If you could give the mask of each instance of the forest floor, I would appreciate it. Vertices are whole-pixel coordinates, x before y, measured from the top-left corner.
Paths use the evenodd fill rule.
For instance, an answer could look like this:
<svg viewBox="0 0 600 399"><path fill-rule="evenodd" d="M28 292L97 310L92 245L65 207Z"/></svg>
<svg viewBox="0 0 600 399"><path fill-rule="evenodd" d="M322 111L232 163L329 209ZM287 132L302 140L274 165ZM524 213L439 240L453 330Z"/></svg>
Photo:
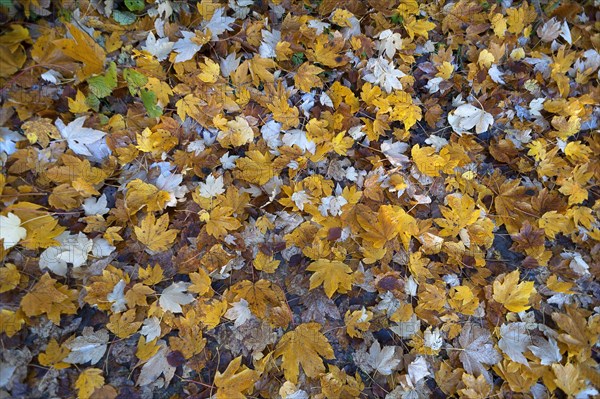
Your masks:
<svg viewBox="0 0 600 399"><path fill-rule="evenodd" d="M408 398L598 398L600 315L600 134L600 14L597 1L369 0L242 0L189 2L165 0L0 1L0 210L0 398L134 399L139 398L281 398L285 399Z"/></svg>

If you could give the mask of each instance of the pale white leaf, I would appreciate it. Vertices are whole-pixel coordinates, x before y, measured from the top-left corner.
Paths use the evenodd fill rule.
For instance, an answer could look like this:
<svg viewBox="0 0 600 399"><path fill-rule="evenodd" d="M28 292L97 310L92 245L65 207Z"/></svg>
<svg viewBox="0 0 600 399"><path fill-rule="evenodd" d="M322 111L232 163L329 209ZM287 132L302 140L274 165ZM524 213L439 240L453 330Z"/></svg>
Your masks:
<svg viewBox="0 0 600 399"><path fill-rule="evenodd" d="M483 374L487 375L485 365L494 365L503 359L500 353L494 349L494 345L491 341L491 335L489 331L472 323L466 323L458 340L463 349L460 353L459 357L466 372L470 374Z"/></svg>
<svg viewBox="0 0 600 399"><path fill-rule="evenodd" d="M92 327L86 327L83 329L82 336L77 337L64 345L70 349L70 353L63 361L67 363L78 364L83 364L89 362L93 365L97 363L105 354L109 337L108 331L104 329L94 332Z"/></svg>
<svg viewBox="0 0 600 399"><path fill-rule="evenodd" d="M392 374L393 370L397 368L400 363L401 358L395 355L396 350L396 346L388 346L381 348L381 347L378 341L374 341L369 350L369 354L368 361L370 365L374 370L383 375L388 375Z"/></svg>
<svg viewBox="0 0 600 399"><path fill-rule="evenodd" d="M177 53L175 60L176 63L191 60L194 56L202 47L202 46L192 41L197 35L193 32L185 31L181 31L183 38L175 42L172 49Z"/></svg>
<svg viewBox="0 0 600 399"><path fill-rule="evenodd" d="M55 120L55 124L63 138L66 139L68 146L74 153L81 155L92 156L89 148L98 144L104 137L106 133L95 129L82 127L84 124L87 117L83 116L78 118L66 125L59 119Z"/></svg>
<svg viewBox="0 0 600 399"><path fill-rule="evenodd" d="M497 65L493 64L488 70L488 73L491 79L496 83L501 84L505 84L505 82L502 78L504 74L504 73L499 70Z"/></svg>
<svg viewBox="0 0 600 399"><path fill-rule="evenodd" d="M555 19L557 18L552 18L544 23L544 24L537 29L537 33L541 40L545 42L551 42L557 38L561 32L561 24Z"/></svg>
<svg viewBox="0 0 600 399"><path fill-rule="evenodd" d="M212 35L211 40L218 40L218 36L226 31L230 31L234 29L230 26L235 22L235 18L228 17L225 13L225 8L218 8L213 14L211 18L208 22L203 22L202 25L203 29L209 29Z"/></svg>
<svg viewBox="0 0 600 399"><path fill-rule="evenodd" d="M112 303L111 308L112 312L118 313L122 312L127 309L126 302L124 294L124 290L126 285L125 281L121 279L114 287L111 293L107 294L107 300Z"/></svg>
<svg viewBox="0 0 600 399"><path fill-rule="evenodd" d="M262 41L259 48L259 53L262 58L272 58L276 57L276 51L275 51L277 43L281 40L281 32L273 29L273 32L263 29L261 31L262 37Z"/></svg>
<svg viewBox="0 0 600 399"><path fill-rule="evenodd" d="M532 345L528 346L528 348L535 356L539 358L542 365L550 365L561 361L562 357L561 353L556 341L550 337L547 340L541 337L534 337L532 341Z"/></svg>
<svg viewBox="0 0 600 399"><path fill-rule="evenodd" d="M103 215L109 212L109 208L107 206L107 199L105 194L102 194L98 199L92 197L85 199L82 206L86 216Z"/></svg>
<svg viewBox="0 0 600 399"><path fill-rule="evenodd" d="M61 79L63 79L63 77L61 73L52 69L49 70L41 74L41 78L46 81L55 84L59 84Z"/></svg>
<svg viewBox="0 0 600 399"><path fill-rule="evenodd" d="M297 146L304 151L308 151L309 153L314 154L316 150L316 145L313 141L308 139L306 132L299 129L290 129L283 135L282 140L285 145L290 146L296 145Z"/></svg>
<svg viewBox="0 0 600 399"><path fill-rule="evenodd" d="M493 116L489 113L481 109L470 104L463 104L448 114L448 121L455 132L459 134L468 133L468 131L475 127L477 135L487 131L494 122Z"/></svg>
<svg viewBox="0 0 600 399"><path fill-rule="evenodd" d="M161 332L160 320L156 317L145 318L141 328L140 333L146 337L146 342L151 341L160 336Z"/></svg>
<svg viewBox="0 0 600 399"><path fill-rule="evenodd" d="M20 218L16 215L10 212L5 216L0 216L0 239L3 239L3 243L4 251L18 244L19 241L26 238L27 232L25 228L21 227L21 222Z"/></svg>
<svg viewBox="0 0 600 399"><path fill-rule="evenodd" d="M167 357L169 350L163 341L159 341L160 348L157 353L148 360L143 366L137 380L136 384L139 386L144 386L156 382L162 373L164 380L164 387L168 386L176 371L176 367L171 366L168 361Z"/></svg>
<svg viewBox="0 0 600 399"><path fill-rule="evenodd" d="M240 301L232 303L232 307L223 315L230 320L234 320L234 327L239 327L253 317L251 312L248 306L248 302L244 299L240 299Z"/></svg>
<svg viewBox="0 0 600 399"><path fill-rule="evenodd" d="M168 38L160 38L157 40L153 33L149 32L146 40L146 44L141 48L156 57L158 61L162 61L166 59L171 51L172 51L175 43L170 42Z"/></svg>
<svg viewBox="0 0 600 399"><path fill-rule="evenodd" d="M424 378L431 375L430 371L429 373L427 362L423 356L418 356L414 361L409 364L408 369L408 374L411 381L414 387Z"/></svg>
<svg viewBox="0 0 600 399"><path fill-rule="evenodd" d="M222 175L216 178L211 174L206 177L206 182L200 182L199 187L199 195L204 198L212 198L225 192L223 180Z"/></svg>
<svg viewBox="0 0 600 399"><path fill-rule="evenodd" d="M182 313L181 305L185 305L194 301L194 297L190 294L186 292L187 288L191 284L183 282L175 282L163 290L160 297L159 302L160 307L166 311L170 311L173 313Z"/></svg>
<svg viewBox="0 0 600 399"><path fill-rule="evenodd" d="M236 53L230 53L226 58L222 58L220 62L220 68L221 74L225 77L229 77L231 73L235 71L238 67L241 61L241 57L236 57Z"/></svg>
<svg viewBox="0 0 600 399"><path fill-rule="evenodd" d="M527 365L528 364L527 360L523 354L531 343L531 338L526 328L526 323L522 322L514 322L516 323L504 324L500 327L500 334L501 338L498 343L498 346L512 361Z"/></svg>

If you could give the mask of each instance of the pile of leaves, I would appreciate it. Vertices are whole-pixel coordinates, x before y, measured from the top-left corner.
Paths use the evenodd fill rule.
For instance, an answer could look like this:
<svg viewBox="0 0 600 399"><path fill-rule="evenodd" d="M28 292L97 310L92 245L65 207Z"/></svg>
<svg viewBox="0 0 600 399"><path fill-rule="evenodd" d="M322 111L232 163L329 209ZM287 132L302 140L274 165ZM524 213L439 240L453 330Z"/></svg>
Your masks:
<svg viewBox="0 0 600 399"><path fill-rule="evenodd" d="M306 0L243 0L188 2L165 0L1 1L0 74L2 105L0 112L0 260L0 398L314 398L567 397L586 398L598 395L599 377L600 275L600 106L600 14L595 1L526 1Z"/></svg>

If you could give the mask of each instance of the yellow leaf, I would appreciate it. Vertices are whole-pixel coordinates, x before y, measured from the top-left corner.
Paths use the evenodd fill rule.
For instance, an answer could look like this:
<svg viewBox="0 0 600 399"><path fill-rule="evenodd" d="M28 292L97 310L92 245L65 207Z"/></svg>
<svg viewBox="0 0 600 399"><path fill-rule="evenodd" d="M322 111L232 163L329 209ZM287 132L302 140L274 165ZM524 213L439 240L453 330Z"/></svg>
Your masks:
<svg viewBox="0 0 600 399"><path fill-rule="evenodd" d="M148 285L155 285L161 282L164 278L163 271L160 265L158 263L153 266L149 266L146 268L139 268L138 273L140 279L142 279L143 284Z"/></svg>
<svg viewBox="0 0 600 399"><path fill-rule="evenodd" d="M282 123L282 129L288 129L296 127L299 123L299 111L297 107L289 105L287 97L283 96L277 96L272 102L267 105L268 109L273 113L273 119L278 122Z"/></svg>
<svg viewBox="0 0 600 399"><path fill-rule="evenodd" d="M552 364L552 369L556 377L554 381L561 390L571 397L583 390L586 386L585 378L580 371L579 366L571 363L568 363L564 366L559 363ZM594 374L594 371L590 372Z"/></svg>
<svg viewBox="0 0 600 399"><path fill-rule="evenodd" d="M438 154L437 155L434 147L425 147L421 148L418 144L413 146L411 150L413 161L421 173L431 177L436 177L440 176L440 172L444 169L446 162L444 158Z"/></svg>
<svg viewBox="0 0 600 399"><path fill-rule="evenodd" d="M78 390L78 399L89 399L95 390L100 387L104 385L104 378L102 375L102 370L95 368L88 368L81 373L76 381L75 386Z"/></svg>
<svg viewBox="0 0 600 399"><path fill-rule="evenodd" d="M333 349L326 338L321 332L321 324L312 322L298 325L295 330L285 333L277 345L274 356L275 358L282 357L282 366L284 370L285 378L295 384L298 382L299 368L301 365L305 374L310 378L314 378L325 371L325 367L320 357L327 359L331 359L335 358Z"/></svg>
<svg viewBox="0 0 600 399"><path fill-rule="evenodd" d="M309 93L311 89L315 87L320 88L323 86L323 82L321 80L317 75L325 70L323 69L309 63L310 62L304 62L298 69L294 78L294 82L297 87L301 90Z"/></svg>
<svg viewBox="0 0 600 399"><path fill-rule="evenodd" d="M441 237L457 236L462 229L477 221L481 213L479 209L475 209L475 203L471 197L466 194L460 196L453 194L447 196L446 199L449 207L440 206L440 210L444 218L436 218L435 223L439 225L442 229L439 234Z"/></svg>
<svg viewBox="0 0 600 399"><path fill-rule="evenodd" d="M145 206L148 212L153 212L162 210L170 198L170 194L166 191L160 190L152 184L146 183L139 179L135 179L127 184L127 192L125 196L125 205L129 211L130 215L135 214Z"/></svg>
<svg viewBox="0 0 600 399"><path fill-rule="evenodd" d="M69 111L73 113L84 113L88 111L89 107L86 102L86 98L84 94L80 91L78 89L75 100L68 98L68 101Z"/></svg>
<svg viewBox="0 0 600 399"><path fill-rule="evenodd" d="M258 270L263 271L267 273L274 273L278 267L280 263L278 260L272 259L274 258L265 254L259 250L256 257L253 262L254 267Z"/></svg>
<svg viewBox="0 0 600 399"><path fill-rule="evenodd" d="M557 292L567 294L571 294L575 293L570 289L575 285L571 282L558 281L558 277L555 275L551 275L546 282L546 286L551 290Z"/></svg>
<svg viewBox="0 0 600 399"><path fill-rule="evenodd" d="M427 21L423 19L418 20L413 16L409 16L404 22L403 24L410 38L413 39L415 35L421 36L428 40L428 31L434 29L436 25L434 23Z"/></svg>
<svg viewBox="0 0 600 399"><path fill-rule="evenodd" d="M217 371L214 379L214 383L217 388L216 397L218 399L245 399L247 394L252 394L254 387L254 383L259 380L260 374L258 371L249 369L241 364L242 357L240 356L230 362L226 370L222 373Z"/></svg>
<svg viewBox="0 0 600 399"><path fill-rule="evenodd" d="M113 333L120 338L127 338L137 332L137 331L141 326L143 322L135 322L136 316L136 309L131 309L123 313L114 313L110 318L110 322L106 324L107 329Z"/></svg>
<svg viewBox="0 0 600 399"><path fill-rule="evenodd" d="M331 298L335 292L345 293L351 290L353 278L352 277L352 269L347 265L339 261L332 261L325 259L319 259L308 266L306 270L309 271L315 272L310 278L310 290L322 285L327 296Z"/></svg>
<svg viewBox="0 0 600 399"><path fill-rule="evenodd" d="M25 322L25 318L23 312L19 310L15 312L7 309L0 309L0 333L5 333L9 337L14 336L17 332L21 330Z"/></svg>
<svg viewBox="0 0 600 399"><path fill-rule="evenodd" d="M206 224L206 232L216 238L220 238L228 234L228 231L235 230L242 226L239 220L232 216L233 210L231 207L218 206L210 212L210 217Z"/></svg>
<svg viewBox="0 0 600 399"><path fill-rule="evenodd" d="M227 129L220 131L217 137L218 142L224 147L228 147L232 146L237 147L242 146L254 140L254 132L246 119L241 116L237 116L234 120L228 121L226 124Z"/></svg>
<svg viewBox="0 0 600 399"><path fill-rule="evenodd" d="M495 62L495 58L493 54L486 49L484 49L480 52L478 60L478 65L485 68L488 68Z"/></svg>
<svg viewBox="0 0 600 399"><path fill-rule="evenodd" d="M144 362L148 360L158 352L161 347L160 345L157 345L158 337L152 340L147 342L144 336L140 335L135 355L139 360Z"/></svg>
<svg viewBox="0 0 600 399"><path fill-rule="evenodd" d="M248 303L249 308L258 318L268 318L273 311L287 306L284 292L278 285L266 280L262 279L254 283L247 280L243 280L232 287L228 299L231 303L237 302L241 299L245 299Z"/></svg>
<svg viewBox="0 0 600 399"><path fill-rule="evenodd" d="M370 311L366 311L364 307L360 310L357 310L351 313L349 309L345 315L344 322L346 326L346 330L349 336L355 338L362 338L364 332L368 330L370 325L370 321L374 314Z"/></svg>
<svg viewBox="0 0 600 399"><path fill-rule="evenodd" d="M216 82L220 74L220 65L209 58L205 58L205 62L199 65L201 72L198 76L200 80L206 83L212 83Z"/></svg>
<svg viewBox="0 0 600 399"><path fill-rule="evenodd" d="M147 296L154 294L155 291L151 288L141 283L137 283L127 291L125 295L125 299L128 307L132 309L138 306L147 306Z"/></svg>
<svg viewBox="0 0 600 399"><path fill-rule="evenodd" d="M200 99L192 94L189 94L176 102L177 114L183 122L187 116L189 116L198 122L203 120L202 112L200 109L202 102Z"/></svg>
<svg viewBox="0 0 600 399"><path fill-rule="evenodd" d="M161 252L167 250L174 241L179 230L168 230L169 218L168 214L162 215L157 221L153 213L149 213L139 227L135 225L134 229L137 239L151 250L155 252Z"/></svg>
<svg viewBox="0 0 600 399"><path fill-rule="evenodd" d="M83 65L76 73L79 80L83 81L92 75L102 73L106 56L104 50L95 41L91 36L69 23L65 24L73 39L60 39L53 42L64 54L73 59L82 63Z"/></svg>
<svg viewBox="0 0 600 399"><path fill-rule="evenodd" d="M456 311L468 315L473 315L475 311L479 306L479 302L478 298L474 295L471 289L467 286L456 286L451 289L450 294L450 298L448 302Z"/></svg>
<svg viewBox="0 0 600 399"><path fill-rule="evenodd" d="M56 325L60 325L60 314L76 314L78 308L74 303L78 295L78 291L74 289L70 290L68 287L57 282L57 280L51 278L49 274L45 273L36 284L21 300L21 308L28 317L38 316L44 314Z"/></svg>
<svg viewBox="0 0 600 399"><path fill-rule="evenodd" d="M503 304L505 308L512 312L519 312L524 311L530 308L529 301L530 296L535 293L534 282L523 282L519 283L520 274L518 270L516 270L504 276L503 281L495 280L493 284L493 299L497 302Z"/></svg>
<svg viewBox="0 0 600 399"><path fill-rule="evenodd" d="M202 296L211 290L211 281L210 277L203 268L200 268L198 272L194 272L189 274L190 279L192 283L188 288L188 291L191 292L196 293Z"/></svg>
<svg viewBox="0 0 600 399"><path fill-rule="evenodd" d="M20 281L21 276L15 265L7 262L5 266L0 267L0 293L6 292L16 288Z"/></svg>
<svg viewBox="0 0 600 399"><path fill-rule="evenodd" d="M274 169L271 160L271 156L269 152L265 152L264 154L257 150L251 150L246 152L246 157L238 159L236 163L237 168L234 172L235 177L251 183L262 185L268 182L274 175Z"/></svg>
<svg viewBox="0 0 600 399"><path fill-rule="evenodd" d="M67 368L71 365L67 363L61 361L66 358L70 351L67 347L60 345L53 337L49 342L44 353L40 353L38 356L38 360L41 366L52 367L56 369L60 369Z"/></svg>
<svg viewBox="0 0 600 399"><path fill-rule="evenodd" d="M447 61L444 61L438 68L438 72L436 76L446 80L450 79L451 76L454 70L454 65Z"/></svg>
<svg viewBox="0 0 600 399"><path fill-rule="evenodd" d="M334 12L331 17L331 21L335 24L342 27L350 27L352 23L348 20L354 16L350 11L341 8L337 8Z"/></svg>
<svg viewBox="0 0 600 399"><path fill-rule="evenodd" d="M249 68L252 78L254 85L258 86L262 82L269 83L273 83L275 79L272 73L268 71L268 69L277 67L277 63L273 60L269 58L263 58L257 55L255 55L249 62Z"/></svg>
<svg viewBox="0 0 600 399"><path fill-rule="evenodd" d="M490 23L491 21L494 32L494 34L501 39L503 39L505 35L505 33L507 29L507 22L503 15L499 13L497 13L493 15L494 16L490 19Z"/></svg>
<svg viewBox="0 0 600 399"><path fill-rule="evenodd" d="M334 31L333 38L330 35L322 34L317 37L312 48L312 49L307 50L306 55L308 59L313 62L316 62L331 68L336 68L344 65L348 63L348 58L343 55L343 51L345 43L344 39L339 31Z"/></svg>
<svg viewBox="0 0 600 399"><path fill-rule="evenodd" d="M141 135L136 133L136 139L138 144L136 148L141 151L147 153L151 153L155 157L160 155L164 152L167 152L177 145L178 141L169 131L162 129L158 129L153 132L149 128L145 128Z"/></svg>

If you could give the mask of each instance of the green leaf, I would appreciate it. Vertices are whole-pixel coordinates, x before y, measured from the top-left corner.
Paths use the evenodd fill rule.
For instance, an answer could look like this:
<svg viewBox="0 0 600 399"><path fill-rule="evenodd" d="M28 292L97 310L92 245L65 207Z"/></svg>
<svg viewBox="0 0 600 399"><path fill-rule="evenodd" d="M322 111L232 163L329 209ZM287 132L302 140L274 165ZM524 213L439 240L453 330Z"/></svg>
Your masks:
<svg viewBox="0 0 600 399"><path fill-rule="evenodd" d="M137 17L132 13L128 11L113 10L112 15L113 19L118 23L121 25L129 25L135 22L135 21Z"/></svg>
<svg viewBox="0 0 600 399"><path fill-rule="evenodd" d="M128 9L133 12L141 11L145 9L145 5L143 0L125 0L125 4Z"/></svg>
<svg viewBox="0 0 600 399"><path fill-rule="evenodd" d="M92 93L90 93L86 99L86 104L96 112L100 111L99 110L100 103L100 99L95 95Z"/></svg>
<svg viewBox="0 0 600 399"><path fill-rule="evenodd" d="M95 76L88 79L88 83L90 91L99 99L109 96L113 92L111 91L117 87L117 71L115 62L112 62L104 76Z"/></svg>
<svg viewBox="0 0 600 399"><path fill-rule="evenodd" d="M152 117L160 117L162 114L162 108L157 105L157 98L154 92L144 88L144 89L140 90L140 96L149 116Z"/></svg>
<svg viewBox="0 0 600 399"><path fill-rule="evenodd" d="M126 69L123 75L128 85L129 90L132 95L136 95L139 91L139 89L147 84L148 78L144 75L132 69Z"/></svg>

